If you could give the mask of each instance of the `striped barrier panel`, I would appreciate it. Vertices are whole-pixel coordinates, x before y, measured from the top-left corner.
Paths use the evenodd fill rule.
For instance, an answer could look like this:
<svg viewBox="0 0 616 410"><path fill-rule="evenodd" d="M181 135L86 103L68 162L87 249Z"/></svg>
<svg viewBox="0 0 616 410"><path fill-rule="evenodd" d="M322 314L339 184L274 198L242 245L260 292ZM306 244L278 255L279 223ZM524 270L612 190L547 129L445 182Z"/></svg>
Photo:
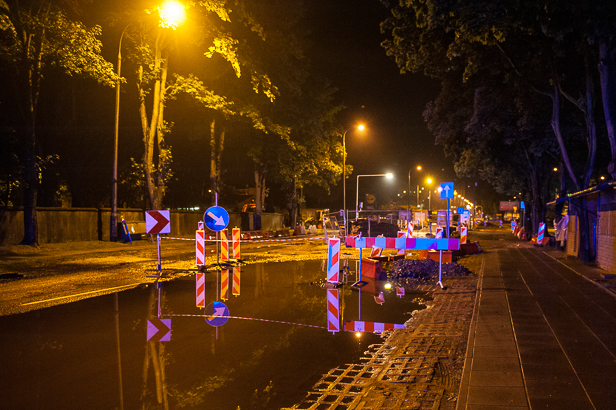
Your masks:
<svg viewBox="0 0 616 410"><path fill-rule="evenodd" d="M226 229L224 229L220 231L221 237L221 260L226 261L230 260L229 259L229 250L228 233Z"/></svg>
<svg viewBox="0 0 616 410"><path fill-rule="evenodd" d="M240 266L236 266L234 267L233 268L233 276L232 289L232 293L235 297L240 295L240 276L241 270Z"/></svg>
<svg viewBox="0 0 616 410"><path fill-rule="evenodd" d="M345 322L344 330L351 332L364 332L379 333L385 331L396 329L404 329L406 325L402 324L396 324L375 322L353 321Z"/></svg>
<svg viewBox="0 0 616 410"><path fill-rule="evenodd" d="M223 300L227 300L228 298L229 284L229 271L227 270L222 270L221 273L221 294L220 298Z"/></svg>
<svg viewBox="0 0 616 410"><path fill-rule="evenodd" d="M241 238L240 229L236 227L232 229L232 251L233 259L240 259L240 246Z"/></svg>
<svg viewBox="0 0 616 410"><path fill-rule="evenodd" d="M340 331L339 306L339 289L327 289L327 328L329 332L335 333Z"/></svg>
<svg viewBox="0 0 616 410"><path fill-rule="evenodd" d="M540 223L539 226L537 240L537 244L542 244L543 242L544 237L545 233L545 223Z"/></svg>
<svg viewBox="0 0 616 410"><path fill-rule="evenodd" d="M201 266L205 264L205 245L204 230L196 230L196 236L195 240L196 244L196 265Z"/></svg>
<svg viewBox="0 0 616 410"><path fill-rule="evenodd" d="M340 238L328 238L328 261L327 278L327 282L339 282L339 273L340 251Z"/></svg>
<svg viewBox="0 0 616 410"><path fill-rule="evenodd" d="M465 226L461 227L460 237L460 241L462 244L466 244L467 242L467 227L463 227Z"/></svg>
<svg viewBox="0 0 616 410"><path fill-rule="evenodd" d="M414 224L411 220L408 224L408 232L407 237L412 238L413 236L413 232Z"/></svg>
<svg viewBox="0 0 616 410"><path fill-rule="evenodd" d="M436 238L438 239L442 239L443 237L443 228L441 227L437 227L436 230Z"/></svg>
<svg viewBox="0 0 616 410"><path fill-rule="evenodd" d="M349 236L345 238L345 244L347 248L371 248L376 247L386 249L417 249L440 250L460 250L460 240L456 238L436 239L438 238L392 238L364 237L360 238L355 236Z"/></svg>
<svg viewBox="0 0 616 410"><path fill-rule="evenodd" d="M197 273L196 276L196 306L201 308L205 308L205 274L203 273Z"/></svg>

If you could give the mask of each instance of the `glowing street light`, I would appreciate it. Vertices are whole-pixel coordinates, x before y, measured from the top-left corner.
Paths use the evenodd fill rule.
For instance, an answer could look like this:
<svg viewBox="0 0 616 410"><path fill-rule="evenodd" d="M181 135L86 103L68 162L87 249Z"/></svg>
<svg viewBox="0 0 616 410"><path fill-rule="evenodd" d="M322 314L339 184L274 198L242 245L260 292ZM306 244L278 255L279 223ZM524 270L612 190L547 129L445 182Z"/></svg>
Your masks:
<svg viewBox="0 0 616 410"><path fill-rule="evenodd" d="M345 236L347 232L347 228L346 201L346 136L347 132L356 127L349 127L343 134L343 173L342 178L343 176L343 214L345 230ZM363 124L359 124L356 128L359 131L363 131L365 128Z"/></svg>
<svg viewBox="0 0 616 410"><path fill-rule="evenodd" d="M121 50L123 37L127 29L133 21L125 26L121 34L118 47L117 74L115 104L114 144L114 157L112 183L111 208L110 217L110 241L116 241L118 236L117 227L118 218L117 205L117 191L118 179L117 175L118 161L119 118L121 78ZM160 17L159 24L162 27L169 27L175 29L186 20L185 7L177 1L171 0L167 0L158 8Z"/></svg>
<svg viewBox="0 0 616 410"><path fill-rule="evenodd" d="M362 177L385 177L388 179L394 178L392 173L387 173L385 174L381 174L361 175L357 175L356 197L356 201L355 218L357 221L358 217L358 211L359 213L358 206L358 194L359 178Z"/></svg>

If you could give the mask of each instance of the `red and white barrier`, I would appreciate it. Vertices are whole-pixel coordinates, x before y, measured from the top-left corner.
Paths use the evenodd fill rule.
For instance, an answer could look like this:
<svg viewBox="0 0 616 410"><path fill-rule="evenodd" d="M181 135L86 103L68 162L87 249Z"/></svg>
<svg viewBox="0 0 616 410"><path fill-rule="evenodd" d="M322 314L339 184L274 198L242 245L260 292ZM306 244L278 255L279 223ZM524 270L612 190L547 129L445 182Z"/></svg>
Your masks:
<svg viewBox="0 0 616 410"><path fill-rule="evenodd" d="M234 267L233 268L233 276L232 289L232 293L235 297L240 295L240 266L236 266Z"/></svg>
<svg viewBox="0 0 616 410"><path fill-rule="evenodd" d="M205 308L205 274L203 273L197 273L196 276L196 306L201 308Z"/></svg>
<svg viewBox="0 0 616 410"><path fill-rule="evenodd" d="M328 238L328 261L327 278L327 282L339 282L339 273L340 251L340 238Z"/></svg>
<svg viewBox="0 0 616 410"><path fill-rule="evenodd" d="M460 240L456 238L437 239L435 238L395 238L373 237L364 237L360 238L355 236L347 236L345 242L346 248L371 248L375 247L385 249L408 249L449 250L460 250Z"/></svg>
<svg viewBox="0 0 616 410"><path fill-rule="evenodd" d="M329 332L335 333L340 331L339 306L339 289L327 289L327 328Z"/></svg>
<svg viewBox="0 0 616 410"><path fill-rule="evenodd" d="M196 265L201 266L205 264L205 243L204 230L197 230L195 239L196 243Z"/></svg>
<svg viewBox="0 0 616 410"><path fill-rule="evenodd" d="M240 251L241 233L239 228L233 228L232 231L232 249L233 259L240 259Z"/></svg>
<svg viewBox="0 0 616 410"><path fill-rule="evenodd" d="M410 221L408 224L408 228L407 237L411 238L413 237L413 233L414 225L413 221Z"/></svg>
<svg viewBox="0 0 616 410"><path fill-rule="evenodd" d="M220 231L221 237L221 260L224 261L228 261L229 259L229 249L228 234L226 229L224 229Z"/></svg>
<svg viewBox="0 0 616 410"><path fill-rule="evenodd" d="M436 230L436 238L438 239L442 239L443 237L443 228L441 227L437 227Z"/></svg>
<svg viewBox="0 0 616 410"><path fill-rule="evenodd" d="M537 240L537 244L542 244L543 242L544 237L545 233L545 223L541 222L539 225Z"/></svg>
<svg viewBox="0 0 616 410"><path fill-rule="evenodd" d="M403 329L405 328L404 324L396 324L375 322L353 321L345 322L345 331L356 332L366 332L379 333L385 331L396 329Z"/></svg>
<svg viewBox="0 0 616 410"><path fill-rule="evenodd" d="M467 227L463 226L461 227L460 236L460 240L461 244L466 244L467 242Z"/></svg>
<svg viewBox="0 0 616 410"><path fill-rule="evenodd" d="M228 298L229 282L229 271L227 270L222 270L221 273L221 293L220 298L223 300L227 300Z"/></svg>

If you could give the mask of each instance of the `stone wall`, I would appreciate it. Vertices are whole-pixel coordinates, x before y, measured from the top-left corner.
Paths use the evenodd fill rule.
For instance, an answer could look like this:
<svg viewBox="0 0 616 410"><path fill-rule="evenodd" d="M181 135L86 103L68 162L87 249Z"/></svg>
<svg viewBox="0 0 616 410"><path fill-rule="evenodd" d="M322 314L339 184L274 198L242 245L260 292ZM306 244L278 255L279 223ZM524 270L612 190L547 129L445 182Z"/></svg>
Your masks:
<svg viewBox="0 0 616 410"><path fill-rule="evenodd" d="M111 209L83 208L49 208L39 207L37 209L39 244L81 241L109 240L110 222ZM12 245L19 244L23 238L24 230L22 208L6 208L0 208L0 245ZM181 211L171 210L171 236L182 236L193 237L199 221L203 220L203 211ZM283 228L283 215L276 213L263 213L261 218L262 230L279 230ZM118 209L118 220L124 219L128 221L145 221L145 212L140 209ZM230 213L229 228L242 227L242 218L240 213ZM253 214L249 213L243 217L248 230L253 230ZM118 227L118 235L122 234L121 227Z"/></svg>

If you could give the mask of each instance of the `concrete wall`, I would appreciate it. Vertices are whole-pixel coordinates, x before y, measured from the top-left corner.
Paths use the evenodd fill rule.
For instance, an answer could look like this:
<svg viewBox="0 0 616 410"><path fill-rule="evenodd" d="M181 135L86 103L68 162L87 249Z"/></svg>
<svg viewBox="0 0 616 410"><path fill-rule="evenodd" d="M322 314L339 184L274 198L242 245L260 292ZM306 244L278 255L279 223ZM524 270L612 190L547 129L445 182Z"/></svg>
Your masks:
<svg viewBox="0 0 616 410"><path fill-rule="evenodd" d="M110 209L82 208L46 208L38 207L37 211L39 238L39 244L81 241L109 240ZM19 208L6 208L0 208L0 245L10 245L19 244L23 238L24 231L23 220L23 210ZM199 221L203 220L203 211L177 211L171 210L171 236L180 236L193 237ZM283 215L275 213L264 213L261 220L262 224L262 230L279 230L283 228ZM145 221L145 212L140 209L118 209L118 220L124 219L128 221ZM229 228L241 227L241 215L237 213L230 213ZM253 216L249 213L249 230L253 230Z"/></svg>

